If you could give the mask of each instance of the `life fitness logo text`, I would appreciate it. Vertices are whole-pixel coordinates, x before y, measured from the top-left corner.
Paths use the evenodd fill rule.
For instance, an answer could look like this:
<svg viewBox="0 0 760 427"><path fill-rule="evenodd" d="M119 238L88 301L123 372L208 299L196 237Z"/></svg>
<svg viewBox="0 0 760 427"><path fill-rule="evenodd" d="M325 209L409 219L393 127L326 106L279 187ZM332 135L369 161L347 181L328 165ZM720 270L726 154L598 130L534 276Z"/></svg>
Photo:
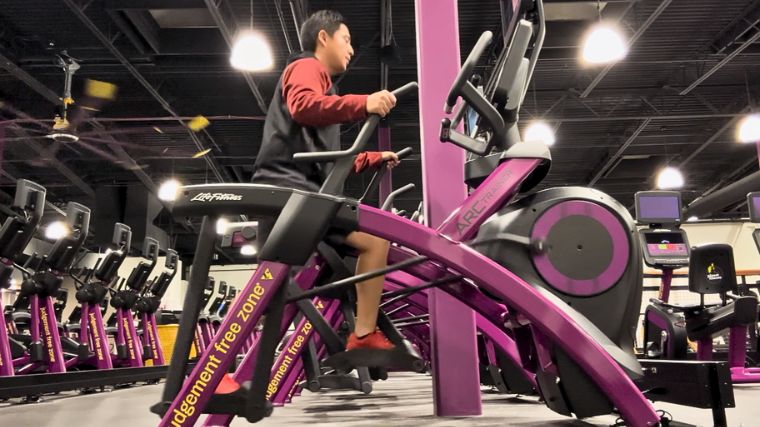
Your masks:
<svg viewBox="0 0 760 427"><path fill-rule="evenodd" d="M215 201L238 201L242 200L242 195L227 193L199 193L190 200L193 201L208 202Z"/></svg>

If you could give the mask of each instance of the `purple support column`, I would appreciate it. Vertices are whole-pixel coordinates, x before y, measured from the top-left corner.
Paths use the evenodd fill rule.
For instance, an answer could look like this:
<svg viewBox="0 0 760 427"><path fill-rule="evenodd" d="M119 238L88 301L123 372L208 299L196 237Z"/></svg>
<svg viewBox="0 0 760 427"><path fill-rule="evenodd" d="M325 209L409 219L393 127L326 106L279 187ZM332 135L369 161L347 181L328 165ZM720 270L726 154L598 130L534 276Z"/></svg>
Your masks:
<svg viewBox="0 0 760 427"><path fill-rule="evenodd" d="M466 197L463 167L465 156L464 151L452 145L441 143L439 139L440 126L445 98L460 68L457 0L415 0L422 168L425 219L429 227L438 227L446 218ZM439 416L481 415L481 407L474 313L454 298L437 289L429 291L434 398L435 414Z"/></svg>
<svg viewBox="0 0 760 427"><path fill-rule="evenodd" d="M385 151L391 151L391 146L390 129L387 123L381 123L378 129L378 150L382 152ZM382 205L392 190L392 171L387 171L381 179L379 187L379 201L378 206L382 206Z"/></svg>

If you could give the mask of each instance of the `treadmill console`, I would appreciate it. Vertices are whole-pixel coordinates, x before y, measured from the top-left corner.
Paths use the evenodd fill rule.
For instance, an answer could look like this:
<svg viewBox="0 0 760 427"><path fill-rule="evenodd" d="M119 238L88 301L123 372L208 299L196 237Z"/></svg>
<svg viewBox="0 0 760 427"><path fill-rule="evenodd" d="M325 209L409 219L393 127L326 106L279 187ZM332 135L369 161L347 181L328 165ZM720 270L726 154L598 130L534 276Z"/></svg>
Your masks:
<svg viewBox="0 0 760 427"><path fill-rule="evenodd" d="M635 202L637 223L650 226L639 230L640 241L643 248L645 262L648 266L659 269L666 268L675 268L688 266L689 262L690 249L686 233L679 228L681 220L681 200L680 193L671 191L647 191L635 193Z"/></svg>

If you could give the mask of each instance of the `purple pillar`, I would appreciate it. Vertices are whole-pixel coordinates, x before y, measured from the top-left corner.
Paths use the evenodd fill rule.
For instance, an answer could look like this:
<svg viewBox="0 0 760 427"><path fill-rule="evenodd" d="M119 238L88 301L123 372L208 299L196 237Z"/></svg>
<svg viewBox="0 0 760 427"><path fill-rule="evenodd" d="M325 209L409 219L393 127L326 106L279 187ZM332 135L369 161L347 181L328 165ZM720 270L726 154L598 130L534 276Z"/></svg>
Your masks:
<svg viewBox="0 0 760 427"><path fill-rule="evenodd" d="M466 196L463 167L465 156L464 151L454 145L442 144L439 139L440 126L446 95L460 68L457 0L415 0L421 143L424 209L427 226L438 227L451 212L459 206ZM433 288L429 293L429 305L431 329L434 400L435 414L439 416L481 415L481 407L474 313L454 298L439 290Z"/></svg>
<svg viewBox="0 0 760 427"><path fill-rule="evenodd" d="M378 129L378 151L391 151L391 146L390 129L387 123L381 123ZM379 201L378 206L382 206L382 205L392 190L392 171L387 171L381 179L379 187Z"/></svg>

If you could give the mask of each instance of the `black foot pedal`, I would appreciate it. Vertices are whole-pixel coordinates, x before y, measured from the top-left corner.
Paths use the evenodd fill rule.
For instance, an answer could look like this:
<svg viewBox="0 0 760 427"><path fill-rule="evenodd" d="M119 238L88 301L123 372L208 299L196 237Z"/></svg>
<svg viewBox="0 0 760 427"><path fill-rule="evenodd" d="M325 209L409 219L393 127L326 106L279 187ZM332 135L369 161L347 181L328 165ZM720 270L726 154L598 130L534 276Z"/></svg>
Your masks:
<svg viewBox="0 0 760 427"><path fill-rule="evenodd" d="M315 380L311 380L309 381L303 381L299 383L299 387L303 389L308 390L315 393L321 390L322 387L319 381Z"/></svg>
<svg viewBox="0 0 760 427"><path fill-rule="evenodd" d="M267 400L250 408L247 401L248 390L242 387L233 393L223 394L215 394L212 396L203 412L210 414L230 414L245 418L249 422L253 423L271 415L273 410L273 406L271 402Z"/></svg>
<svg viewBox="0 0 760 427"><path fill-rule="evenodd" d="M321 375L318 380L322 388L334 390L355 390L363 392L365 394L370 394L372 391L372 381L366 381L362 382L359 378L348 374L329 374L327 375Z"/></svg>
<svg viewBox="0 0 760 427"><path fill-rule="evenodd" d="M150 412L151 412L160 416L161 417L165 416L164 415L168 410L171 404L171 402L166 402L162 401L155 404L150 407Z"/></svg>
<svg viewBox="0 0 760 427"><path fill-rule="evenodd" d="M370 368L369 371L371 379L376 381L380 380L384 381L388 379L388 373L386 369L382 368L376 368Z"/></svg>
<svg viewBox="0 0 760 427"><path fill-rule="evenodd" d="M416 352L406 340L403 346L398 345L392 350L356 349L335 354L325 359L324 364L331 367L348 372L357 367L361 366L371 368L390 368L403 371L424 372L425 368L424 360L419 357Z"/></svg>

